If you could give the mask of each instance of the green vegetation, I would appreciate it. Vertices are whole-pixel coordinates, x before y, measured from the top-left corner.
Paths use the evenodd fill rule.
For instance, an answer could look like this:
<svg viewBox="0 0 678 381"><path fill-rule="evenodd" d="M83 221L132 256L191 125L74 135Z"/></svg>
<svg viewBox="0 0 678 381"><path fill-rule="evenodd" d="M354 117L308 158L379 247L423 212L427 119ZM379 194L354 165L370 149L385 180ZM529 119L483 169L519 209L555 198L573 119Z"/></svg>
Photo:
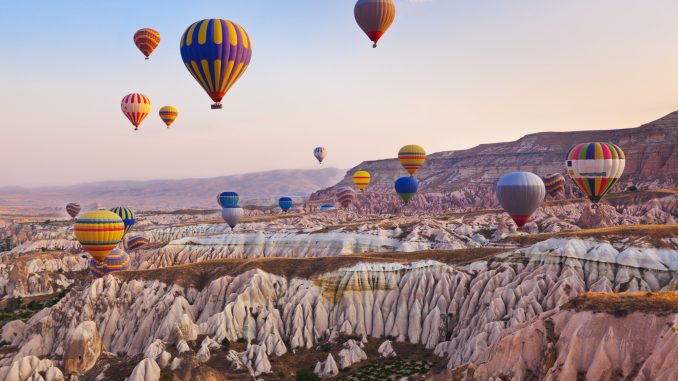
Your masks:
<svg viewBox="0 0 678 381"><path fill-rule="evenodd" d="M296 381L320 381L320 377L314 373L311 369L303 369L296 372Z"/></svg>
<svg viewBox="0 0 678 381"><path fill-rule="evenodd" d="M431 369L432 363L428 361L401 360L389 359L363 366L359 368L351 374L338 376L337 380L346 381L364 381L389 380L393 378L400 378L417 374L424 375Z"/></svg>
<svg viewBox="0 0 678 381"><path fill-rule="evenodd" d="M229 349L231 343L230 342L227 338L224 338L221 342L221 344L225 349Z"/></svg>

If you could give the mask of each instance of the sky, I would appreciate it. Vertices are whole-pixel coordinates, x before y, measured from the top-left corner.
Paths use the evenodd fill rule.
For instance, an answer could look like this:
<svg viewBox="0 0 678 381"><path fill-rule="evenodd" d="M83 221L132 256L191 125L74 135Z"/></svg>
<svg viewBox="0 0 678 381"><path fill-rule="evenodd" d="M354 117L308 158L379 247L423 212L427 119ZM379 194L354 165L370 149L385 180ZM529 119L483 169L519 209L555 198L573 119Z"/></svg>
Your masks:
<svg viewBox="0 0 678 381"><path fill-rule="evenodd" d="M396 0L397 19L375 49L353 20L353 0L85 1L41 1L7 2L0 13L0 33L4 36L0 64L0 162L2 166L1 186L65 185L106 180L172 179L217 176L286 168L319 168L311 152L315 146L325 146L330 154L322 165L349 169L362 161L396 157L400 146L419 143L429 152L469 148L482 143L511 141L533 132L625 128L648 122L678 109L678 3L674 0L579 0L557 1L529 0ZM191 23L206 18L225 18L243 25L254 43L250 68L225 97L223 110L210 110L211 100L185 69L179 53L179 38ZM153 109L136 133L119 108L122 96L137 91L151 98ZM148 26L161 32L161 43L147 62L131 41L135 30ZM161 106L169 104L179 107L179 117L168 131L156 113Z"/></svg>

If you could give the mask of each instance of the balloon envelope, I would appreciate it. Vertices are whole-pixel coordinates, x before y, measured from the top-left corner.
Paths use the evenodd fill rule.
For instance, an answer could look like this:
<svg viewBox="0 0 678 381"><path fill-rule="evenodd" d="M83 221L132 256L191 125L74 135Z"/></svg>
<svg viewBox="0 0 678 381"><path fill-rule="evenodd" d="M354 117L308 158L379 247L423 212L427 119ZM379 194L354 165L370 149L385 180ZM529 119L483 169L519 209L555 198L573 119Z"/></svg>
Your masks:
<svg viewBox="0 0 678 381"><path fill-rule="evenodd" d="M496 194L500 204L511 217L518 227L522 227L528 220L544 199L546 191L544 184L540 177L530 172L511 172L502 176L497 183L496 188Z"/></svg>
<svg viewBox="0 0 678 381"><path fill-rule="evenodd" d="M406 204L413 198L416 193L418 189L418 182L415 178L411 177L402 177L397 179L395 183L395 189L397 193Z"/></svg>
<svg viewBox="0 0 678 381"><path fill-rule="evenodd" d="M135 237L130 237L127 241L127 245L126 243L127 250L132 251L139 249L147 245L150 241L146 238L142 236L133 236Z"/></svg>
<svg viewBox="0 0 678 381"><path fill-rule="evenodd" d="M159 115L168 128L169 128L171 124L175 121L178 116L178 110L176 107L172 106L163 106L159 111Z"/></svg>
<svg viewBox="0 0 678 381"><path fill-rule="evenodd" d="M363 190L369 185L371 178L371 176L369 172L365 171L358 171L354 173L353 178L354 183L358 189L362 191Z"/></svg>
<svg viewBox="0 0 678 381"><path fill-rule="evenodd" d="M92 258L90 259L89 268L91 273L96 277L101 277L109 273L127 270L129 267L129 255L124 251L117 248L110 252L110 254L101 263Z"/></svg>
<svg viewBox="0 0 678 381"><path fill-rule="evenodd" d="M558 173L550 174L545 175L542 179L545 185L547 193L552 196L556 195L559 191L560 192L564 190L565 183L565 179L562 175Z"/></svg>
<svg viewBox="0 0 678 381"><path fill-rule="evenodd" d="M224 207L221 213L224 220L232 229L238 224L244 215L244 211L242 208L235 206L237 207Z"/></svg>
<svg viewBox="0 0 678 381"><path fill-rule="evenodd" d="M223 192L217 196L217 200L219 204L222 208L229 207L235 207L238 205L239 201L239 197L238 193L230 191L225 191L227 192Z"/></svg>
<svg viewBox="0 0 678 381"><path fill-rule="evenodd" d="M69 203L68 205L67 203L66 210L68 214L69 214L71 218L75 218L79 213L81 209L81 206L77 203Z"/></svg>
<svg viewBox="0 0 678 381"><path fill-rule="evenodd" d="M115 213L105 210L97 210L85 213L80 218L76 219L74 230L77 239L85 250L95 259L101 263L123 238L125 226L121 218Z"/></svg>
<svg viewBox="0 0 678 381"><path fill-rule="evenodd" d="M566 166L569 176L574 182L589 198L596 205L606 193L616 184L623 173L625 166L625 155L621 148L611 143L595 142L589 143L582 143L575 146L568 152L566 159Z"/></svg>
<svg viewBox="0 0 678 381"><path fill-rule="evenodd" d="M330 204L324 204L320 207L320 211L323 212L333 210L335 209L334 205Z"/></svg>
<svg viewBox="0 0 678 381"><path fill-rule="evenodd" d="M239 25L230 21L221 19L206 19L194 23L188 27L180 39L180 51L183 62L190 73L203 88L214 102L212 109L222 109L221 100L238 79L243 75L249 65L252 54L252 45L249 37L245 30Z"/></svg>
<svg viewBox="0 0 678 381"><path fill-rule="evenodd" d="M336 198L340 205L344 208L348 208L354 200L355 194L351 189L345 188L339 188L337 192L336 193Z"/></svg>
<svg viewBox="0 0 678 381"><path fill-rule="evenodd" d="M133 93L125 96L121 102L121 109L123 113L135 127L135 131L139 129L137 128L150 112L151 108L151 102L146 96L140 93Z"/></svg>
<svg viewBox="0 0 678 381"><path fill-rule="evenodd" d="M426 154L424 149L420 146L416 145L406 145L399 150L398 157L400 162L404 169L412 176L419 170L424 163L426 158Z"/></svg>
<svg viewBox="0 0 678 381"><path fill-rule="evenodd" d="M315 147L313 151L314 156L318 161L320 164L325 159L327 155L327 151L326 148L322 147Z"/></svg>
<svg viewBox="0 0 678 381"><path fill-rule="evenodd" d="M159 32L153 29L149 28L144 28L135 32L133 38L134 42L137 47L144 55L148 59L151 54L156 48L160 41L160 36Z"/></svg>
<svg viewBox="0 0 678 381"><path fill-rule="evenodd" d="M373 43L373 47L376 47L379 40L394 21L396 13L396 8L393 0L358 0L355 5L354 10L354 16L357 23Z"/></svg>
<svg viewBox="0 0 678 381"><path fill-rule="evenodd" d="M293 205L293 200L289 197L281 197L279 200L279 207L285 212L287 212Z"/></svg>
<svg viewBox="0 0 678 381"><path fill-rule="evenodd" d="M121 218L123 222L125 227L124 234L126 234L129 230L136 222L136 218L134 212L128 208L124 207L113 207L110 211L117 214Z"/></svg>

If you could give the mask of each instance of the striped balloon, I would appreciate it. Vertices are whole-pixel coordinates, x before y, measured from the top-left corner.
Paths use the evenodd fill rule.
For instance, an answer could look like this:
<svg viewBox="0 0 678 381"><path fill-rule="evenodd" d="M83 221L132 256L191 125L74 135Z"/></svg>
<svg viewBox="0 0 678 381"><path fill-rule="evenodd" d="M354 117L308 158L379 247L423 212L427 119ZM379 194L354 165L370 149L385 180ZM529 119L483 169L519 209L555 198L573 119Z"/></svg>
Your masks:
<svg viewBox="0 0 678 381"><path fill-rule="evenodd" d="M223 192L218 195L217 194L217 199L218 203L222 208L229 207L234 207L238 206L239 201L239 197L238 193L230 191L226 191L228 192Z"/></svg>
<svg viewBox="0 0 678 381"><path fill-rule="evenodd" d="M562 175L558 173L548 174L542 177L542 179L545 185L547 193L552 196L555 196L559 192L563 191L565 184L565 179Z"/></svg>
<svg viewBox="0 0 678 381"><path fill-rule="evenodd" d="M168 128L169 128L171 124L175 121L178 116L178 110L176 107L172 106L163 106L159 111L159 115Z"/></svg>
<svg viewBox="0 0 678 381"><path fill-rule="evenodd" d="M67 203L66 210L68 214L69 214L71 218L75 218L79 213L81 209L81 206L77 203L69 203L68 205Z"/></svg>
<svg viewBox="0 0 678 381"><path fill-rule="evenodd" d="M128 208L124 207L113 207L110 211L117 214L121 218L124 223L125 228L124 233L126 234L133 225L135 224L136 220L134 212Z"/></svg>
<svg viewBox="0 0 678 381"><path fill-rule="evenodd" d="M394 0L358 0L355 5L354 10L354 16L357 23L373 43L373 48L376 48L377 43L395 19L396 11Z"/></svg>
<svg viewBox="0 0 678 381"><path fill-rule="evenodd" d="M362 191L369 185L371 178L371 176L369 172L365 171L358 171L354 173L353 178L354 183L359 190Z"/></svg>
<svg viewBox="0 0 678 381"><path fill-rule="evenodd" d="M150 241L146 238L142 236L133 236L135 237L130 237L127 241L127 245L126 243L127 250L132 251L139 249L147 245Z"/></svg>
<svg viewBox="0 0 678 381"><path fill-rule="evenodd" d="M397 179L394 185L396 192L403 201L408 204L415 195L417 191L419 186L418 182L415 178L411 177L402 177Z"/></svg>
<svg viewBox="0 0 678 381"><path fill-rule="evenodd" d="M158 45L160 41L160 36L159 32L153 29L149 28L144 28L135 32L133 39L135 44L140 51L144 54L146 60L148 60L151 53L155 50Z"/></svg>
<svg viewBox="0 0 678 381"><path fill-rule="evenodd" d="M123 238L125 227L124 223L118 215L112 212L104 210L97 210L86 213L76 220L74 229L76 238L84 249L95 259L101 263Z"/></svg>
<svg viewBox="0 0 678 381"><path fill-rule="evenodd" d="M279 200L279 207L284 211L282 212L287 212L293 205L293 200L289 197L281 197Z"/></svg>
<svg viewBox="0 0 678 381"><path fill-rule="evenodd" d="M244 74L250 62L252 54L252 43L246 31L239 25L230 21L221 19L206 19L194 23L188 27L180 39L180 51L183 62L190 73L203 88L214 102L211 109L222 109L221 100L238 79Z"/></svg>
<svg viewBox="0 0 678 381"><path fill-rule="evenodd" d="M344 208L348 208L354 200L355 194L352 189L344 188L339 188L336 193L336 198L339 204Z"/></svg>
<svg viewBox="0 0 678 381"><path fill-rule="evenodd" d="M419 170L424 163L426 159L426 154L424 150L421 146L415 145L406 145L399 150L398 157L400 162L404 169L412 176Z"/></svg>
<svg viewBox="0 0 678 381"><path fill-rule="evenodd" d="M318 161L321 165L326 156L327 156L327 152L326 148L322 147L315 147L313 151L314 156Z"/></svg>
<svg viewBox="0 0 678 381"><path fill-rule="evenodd" d="M140 93L133 93L125 96L121 102L121 109L123 113L135 127L135 130L137 130L142 121L147 117L151 109L151 102L146 96Z"/></svg>
<svg viewBox="0 0 678 381"><path fill-rule="evenodd" d="M110 273L129 269L129 255L124 251L117 248L110 252L110 254L101 262L99 262L94 259L90 259L89 268L92 275L98 278Z"/></svg>
<svg viewBox="0 0 678 381"><path fill-rule="evenodd" d="M593 207L596 208L598 203L601 199L618 181L622 175L625 167L625 156L621 148L611 143L595 142L582 143L575 146L569 151L566 157L566 166L569 176L575 183L589 198L594 203Z"/></svg>

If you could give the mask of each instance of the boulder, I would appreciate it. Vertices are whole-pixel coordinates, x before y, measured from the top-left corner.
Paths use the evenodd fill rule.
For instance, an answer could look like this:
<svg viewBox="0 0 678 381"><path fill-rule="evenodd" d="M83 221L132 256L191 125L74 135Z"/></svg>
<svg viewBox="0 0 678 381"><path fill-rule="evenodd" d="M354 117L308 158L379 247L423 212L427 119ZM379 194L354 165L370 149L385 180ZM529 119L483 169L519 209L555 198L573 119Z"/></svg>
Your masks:
<svg viewBox="0 0 678 381"><path fill-rule="evenodd" d="M83 374L93 367L101 354L103 346L101 338L97 330L96 324L92 321L85 321L81 323L71 332L64 358L64 368L67 373L74 373Z"/></svg>

